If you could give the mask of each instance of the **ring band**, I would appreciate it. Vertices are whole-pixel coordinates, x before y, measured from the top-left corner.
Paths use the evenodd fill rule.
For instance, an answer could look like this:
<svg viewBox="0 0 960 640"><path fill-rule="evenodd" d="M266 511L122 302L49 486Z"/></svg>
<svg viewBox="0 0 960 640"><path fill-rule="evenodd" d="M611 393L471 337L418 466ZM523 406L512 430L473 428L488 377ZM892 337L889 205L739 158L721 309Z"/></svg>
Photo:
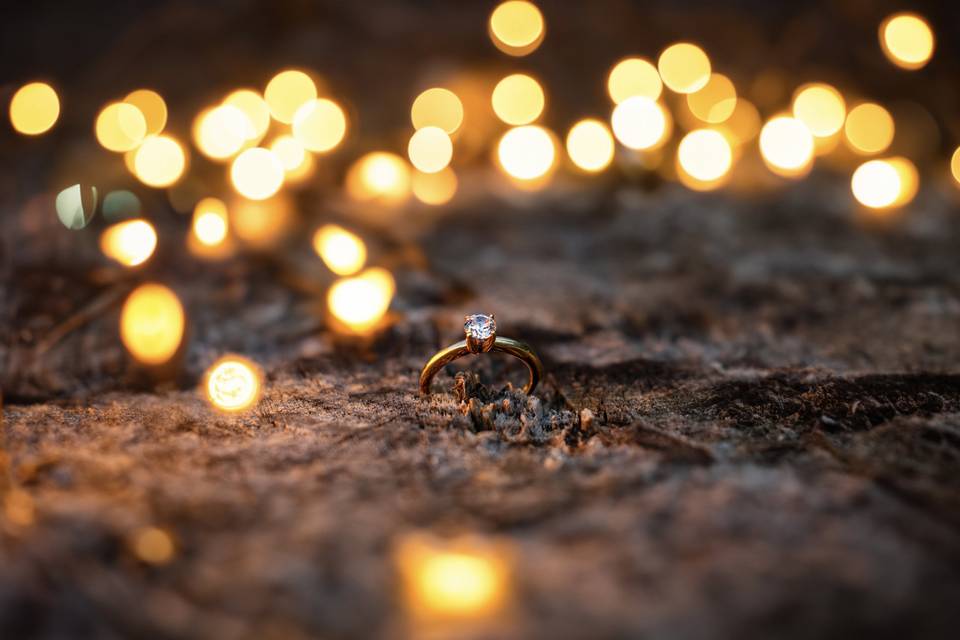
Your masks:
<svg viewBox="0 0 960 640"><path fill-rule="evenodd" d="M469 354L477 354L493 351L503 352L519 359L527 366L529 378L523 392L530 394L543 376L543 367L539 358L527 344L521 341L496 335L496 324L492 315L476 314L465 318L465 327L466 338L439 351L433 355L422 369L419 380L419 390L421 395L429 394L431 382L436 374L445 366L451 362Z"/></svg>

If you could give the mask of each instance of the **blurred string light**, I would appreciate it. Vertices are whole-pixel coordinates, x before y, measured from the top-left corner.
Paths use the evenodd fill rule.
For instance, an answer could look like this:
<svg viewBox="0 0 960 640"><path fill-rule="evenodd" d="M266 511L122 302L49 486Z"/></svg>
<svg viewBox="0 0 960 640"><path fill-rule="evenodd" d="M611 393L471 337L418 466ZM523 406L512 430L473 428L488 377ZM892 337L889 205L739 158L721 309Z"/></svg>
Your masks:
<svg viewBox="0 0 960 640"><path fill-rule="evenodd" d="M104 218L112 222L137 216L141 213L142 207L140 200L133 192L126 190L115 190L106 194L101 208Z"/></svg>
<svg viewBox="0 0 960 640"><path fill-rule="evenodd" d="M396 204L406 199L410 193L411 183L411 174L409 166L400 156L389 152L376 151L367 154L356 160L347 172L346 187L349 195L357 201L373 201L383 204Z"/></svg>
<svg viewBox="0 0 960 640"><path fill-rule="evenodd" d="M588 118L575 123L568 133L566 140L566 149L571 160L578 168L590 173L596 173L608 167L613 160L615 148L613 136L605 123L596 119Z"/></svg>
<svg viewBox="0 0 960 640"><path fill-rule="evenodd" d="M510 129L500 139L497 149L497 158L502 169L511 177L523 181L537 180L547 175L554 166L556 155L555 145L552 135L543 127L528 125Z"/></svg>
<svg viewBox="0 0 960 640"><path fill-rule="evenodd" d="M225 413L237 413L242 412L254 406L260 398L262 385L262 375L258 367L250 360L236 355L227 355L215 362L205 373L203 386L207 399L214 408Z"/></svg>
<svg viewBox="0 0 960 640"><path fill-rule="evenodd" d="M233 186L240 195L252 200L264 200L276 194L283 185L284 181L284 166L275 153L267 148L256 147L244 151L236 157L231 166L230 175Z"/></svg>
<svg viewBox="0 0 960 640"><path fill-rule="evenodd" d="M677 153L678 176L685 185L696 190L708 190L716 188L722 184L729 173L733 163L733 151L726 137L716 130L708 129L698 129L687 134L680 142Z"/></svg>
<svg viewBox="0 0 960 640"><path fill-rule="evenodd" d="M129 93L122 102L132 105L138 109L145 119L147 136L161 133L166 125L168 114L166 103L160 94L150 89L140 89Z"/></svg>
<svg viewBox="0 0 960 640"><path fill-rule="evenodd" d="M229 224L226 206L220 199L210 197L199 200L194 209L191 227L191 233L198 243L206 247L216 247L221 245L226 241L229 230Z"/></svg>
<svg viewBox="0 0 960 640"><path fill-rule="evenodd" d="M326 224L315 231L312 241L314 250L328 268L337 275L348 276L355 274L363 268L366 262L367 252L366 245L360 237L344 228L333 224Z"/></svg>
<svg viewBox="0 0 960 640"><path fill-rule="evenodd" d="M960 147L958 147L952 155L950 164L951 172L953 178L958 185L960 185Z"/></svg>
<svg viewBox="0 0 960 640"><path fill-rule="evenodd" d="M135 219L117 223L104 230L100 238L101 251L108 257L126 266L132 267L137 266L145 262L152 256L157 245L157 235L153 225L142 219Z"/></svg>
<svg viewBox="0 0 960 640"><path fill-rule="evenodd" d="M641 96L634 96L623 101L615 107L611 119L612 128L615 136L626 147L637 150L646 150L658 148L666 142L672 129L672 120L665 108L659 103L649 98Z"/></svg>
<svg viewBox="0 0 960 640"><path fill-rule="evenodd" d="M739 96L732 114L717 128L725 133L734 144L743 145L753 140L759 133L761 126L761 119L757 108L749 101Z"/></svg>
<svg viewBox="0 0 960 640"><path fill-rule="evenodd" d="M899 13L887 17L881 24L879 30L879 38L882 50L888 59L894 64L904 69L911 70L919 69L925 66L931 58L935 47L935 37L929 24L922 16L912 13Z"/></svg>
<svg viewBox="0 0 960 640"><path fill-rule="evenodd" d="M121 153L135 149L143 142L147 132L147 123L141 111L134 105L123 102L115 102L108 105L101 110L97 117L95 124L95 134L99 143L107 150Z"/></svg>
<svg viewBox="0 0 960 640"><path fill-rule="evenodd" d="M542 42L545 36L545 24L542 13L533 3L520 0L510 0L497 6L491 14L488 25L489 34L494 45L503 52L513 56L524 56L536 50Z"/></svg>
<svg viewBox="0 0 960 640"><path fill-rule="evenodd" d="M259 92L250 89L239 89L229 94L224 100L223 104L235 107L241 110L247 118L253 128L253 136L249 142L257 143L265 136L270 124L271 113L267 104Z"/></svg>
<svg viewBox="0 0 960 640"><path fill-rule="evenodd" d="M154 565L161 565L169 563L175 555L175 546L171 537L166 531L160 528L151 526L140 529L133 534L130 545L135 555L143 562Z"/></svg>
<svg viewBox="0 0 960 640"><path fill-rule="evenodd" d="M895 129L894 119L884 107L873 103L862 103L852 108L847 115L844 127L844 138L847 144L854 152L865 155L880 153L886 150L890 145L894 137Z"/></svg>
<svg viewBox="0 0 960 640"><path fill-rule="evenodd" d="M269 81L264 92L264 98L274 119L285 124L292 124L297 110L306 103L317 98L317 88L312 78L302 71L290 69L280 72Z"/></svg>
<svg viewBox="0 0 960 640"><path fill-rule="evenodd" d="M165 134L147 137L136 151L133 157L133 166L136 177L146 185L157 188L167 187L178 181L182 176L186 168L187 157L183 148L177 140Z"/></svg>
<svg viewBox="0 0 960 640"><path fill-rule="evenodd" d="M813 136L802 121L788 116L777 116L768 121L762 128L759 138L759 145L762 158L769 169L776 174L787 177L798 177L807 173L812 165L814 153L814 143Z"/></svg>
<svg viewBox="0 0 960 640"><path fill-rule="evenodd" d="M464 116L463 104L457 95L449 89L437 87L424 90L414 101L411 108L411 120L414 128L419 129L430 126L442 128L447 134L453 135L461 126Z"/></svg>
<svg viewBox="0 0 960 640"><path fill-rule="evenodd" d="M52 128L57 121L60 113L60 102L56 91L48 84L41 82L33 82L20 87L14 94L9 106L9 115L12 126L18 132L25 135L38 135L46 132Z"/></svg>
<svg viewBox="0 0 960 640"><path fill-rule="evenodd" d="M288 196L282 192L266 200L251 200L244 198L237 198L231 202L228 208L229 214L229 228L239 240L249 247L261 251L273 248L284 238L294 223L294 207Z"/></svg>
<svg viewBox="0 0 960 640"><path fill-rule="evenodd" d="M150 283L140 285L127 298L121 310L120 329L121 339L128 352L141 363L149 365L159 365L168 361L178 350L184 333L185 317L183 307L173 291L161 284Z"/></svg>
<svg viewBox="0 0 960 640"><path fill-rule="evenodd" d="M528 75L518 73L506 77L499 81L493 91L491 99L494 112L503 122L512 125L525 125L533 122L542 114L545 104L545 97L542 87L535 79Z"/></svg>
<svg viewBox="0 0 960 640"><path fill-rule="evenodd" d="M817 137L828 137L834 135L844 126L846 115L846 106L842 95L832 86L822 83L811 83L798 88L794 95L792 108L794 117L803 122L811 133Z"/></svg>
<svg viewBox="0 0 960 640"><path fill-rule="evenodd" d="M237 106L227 104L214 107L201 113L196 120L193 129L194 142L199 150L208 157L215 160L225 160L237 154L255 134L254 126L244 112Z"/></svg>
<svg viewBox="0 0 960 640"><path fill-rule="evenodd" d="M722 123L731 117L736 107L737 101L737 93L733 82L723 74L713 73L706 84L698 90L686 96L687 105L693 115L703 122L714 124Z"/></svg>
<svg viewBox="0 0 960 640"><path fill-rule="evenodd" d="M662 92L662 81L656 67L648 60L638 57L631 57L620 61L610 71L607 81L607 90L612 101L617 104L630 97L641 96L656 100Z"/></svg>
<svg viewBox="0 0 960 640"><path fill-rule="evenodd" d="M296 111L293 121L293 136L307 149L316 153L326 153L336 148L345 137L347 126L346 116L340 106L331 100L323 98L306 101Z"/></svg>
<svg viewBox="0 0 960 640"><path fill-rule="evenodd" d="M884 209L898 207L909 203L915 196L919 185L918 176L915 166L907 159L900 157L886 159L870 160L860 165L853 174L851 181L851 190L854 196L861 204L872 209Z"/></svg>
<svg viewBox="0 0 960 640"><path fill-rule="evenodd" d="M433 173L414 172L411 179L411 188L414 195L417 199L427 205L438 206L448 203L455 196L458 186L458 180L456 174L449 166L440 171Z"/></svg>
<svg viewBox="0 0 960 640"><path fill-rule="evenodd" d="M438 127L429 126L421 128L415 131L411 137L408 146L408 156L412 165L419 171L426 173L436 173L447 167L452 159L453 147L449 136L444 130Z"/></svg>
<svg viewBox="0 0 960 640"><path fill-rule="evenodd" d="M464 621L502 614L508 601L511 588L511 557L501 545L493 544L478 538L462 538L446 541L423 534L409 534L400 540L395 551L395 559L403 583L406 605L410 614L419 621Z"/></svg>
<svg viewBox="0 0 960 640"><path fill-rule="evenodd" d="M283 166L284 170L288 175L293 172L296 172L306 161L308 153L299 140L288 134L279 136L270 144L269 148L277 157Z"/></svg>
<svg viewBox="0 0 960 640"><path fill-rule="evenodd" d="M685 94L696 92L706 86L711 76L711 66L709 58L701 48L694 44L685 42L680 42L667 47L661 54L658 60L658 69L663 82L668 88L675 92Z"/></svg>
<svg viewBox="0 0 960 640"><path fill-rule="evenodd" d="M355 276L342 278L333 284L328 293L327 300L330 313L337 322L337 328L356 334L367 334L378 325L387 311L395 291L395 282L391 274L382 268L370 268Z"/></svg>

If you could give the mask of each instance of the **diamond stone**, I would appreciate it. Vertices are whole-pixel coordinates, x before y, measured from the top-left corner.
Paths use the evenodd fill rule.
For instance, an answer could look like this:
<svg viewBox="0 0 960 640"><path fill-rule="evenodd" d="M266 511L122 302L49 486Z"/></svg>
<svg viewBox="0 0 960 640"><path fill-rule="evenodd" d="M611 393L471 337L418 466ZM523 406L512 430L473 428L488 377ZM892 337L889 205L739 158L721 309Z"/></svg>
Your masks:
<svg viewBox="0 0 960 640"><path fill-rule="evenodd" d="M472 338L478 340L486 340L495 334L496 330L496 324L493 315L477 314L465 316L464 330L468 338Z"/></svg>

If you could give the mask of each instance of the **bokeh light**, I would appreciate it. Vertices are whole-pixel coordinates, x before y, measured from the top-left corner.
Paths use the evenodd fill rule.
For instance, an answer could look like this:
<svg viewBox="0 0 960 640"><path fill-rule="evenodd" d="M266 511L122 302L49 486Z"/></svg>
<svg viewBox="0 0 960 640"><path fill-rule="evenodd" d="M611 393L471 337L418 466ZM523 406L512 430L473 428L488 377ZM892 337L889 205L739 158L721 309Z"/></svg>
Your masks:
<svg viewBox="0 0 960 640"><path fill-rule="evenodd" d="M238 413L249 409L255 405L260 397L262 385L262 375L259 369L251 360L235 355L227 355L215 362L205 373L203 386L207 399L214 408L225 413Z"/></svg>
<svg viewBox="0 0 960 640"><path fill-rule="evenodd" d="M185 324L185 316L183 308L175 293L165 286L154 283L147 283L139 286L128 296L121 310L120 329L121 339L128 352L141 363L149 365L159 365L168 361L178 350L183 336Z"/></svg>
<svg viewBox="0 0 960 640"><path fill-rule="evenodd" d="M203 112L198 117L193 130L194 141L198 149L209 158L217 160L224 160L238 153L255 134L254 127L243 111L238 107L231 105L221 105Z"/></svg>
<svg viewBox="0 0 960 640"><path fill-rule="evenodd" d="M887 160L897 173L900 183L900 190L893 206L899 207L910 203L919 191L919 173L913 162L906 158L898 155Z"/></svg>
<svg viewBox="0 0 960 640"><path fill-rule="evenodd" d="M160 94L150 89L139 89L128 94L123 101L136 107L145 118L147 135L153 135L161 133L166 125L168 114L167 105Z"/></svg>
<svg viewBox="0 0 960 640"><path fill-rule="evenodd" d="M821 137L828 137L836 133L844 126L846 115L846 105L843 97L838 90L828 84L820 83L811 83L801 87L795 92L793 100L793 116L803 122L814 136Z"/></svg>
<svg viewBox="0 0 960 640"><path fill-rule="evenodd" d="M730 117L723 122L719 129L726 133L734 144L743 145L753 140L759 133L761 126L761 118L757 109L750 101L738 96L734 110Z"/></svg>
<svg viewBox="0 0 960 640"><path fill-rule="evenodd" d="M206 247L215 247L220 245L226 240L229 230L229 224L226 206L220 199L209 197L201 200L195 206L192 220L191 231L197 242Z"/></svg>
<svg viewBox="0 0 960 640"><path fill-rule="evenodd" d="M95 186L84 187L78 183L62 190L55 198L55 207L59 220L68 229L75 230L84 228L89 224L95 213L98 200L98 192Z"/></svg>
<svg viewBox="0 0 960 640"><path fill-rule="evenodd" d="M706 190L718 187L730 171L733 160L733 151L726 137L716 130L708 129L700 129L688 133L681 141L678 147L677 156L678 174L685 185L698 190Z"/></svg>
<svg viewBox="0 0 960 640"><path fill-rule="evenodd" d="M613 137L607 125L600 120L588 118L578 121L570 130L566 139L566 148L571 161L580 169L592 173L601 171L610 165L614 156L615 146Z"/></svg>
<svg viewBox="0 0 960 640"><path fill-rule="evenodd" d="M145 527L135 532L131 541L131 546L134 553L141 561L153 565L161 565L169 563L173 559L175 552L175 545L169 533L159 527Z"/></svg>
<svg viewBox="0 0 960 640"><path fill-rule="evenodd" d="M663 83L674 92L686 94L695 92L703 88L709 81L711 74L711 66L709 58L701 48L694 44L685 42L680 42L667 47L661 54L658 60L658 69Z"/></svg>
<svg viewBox="0 0 960 640"><path fill-rule="evenodd" d="M550 133L542 127L531 125L511 129L502 136L498 144L497 155L501 167L510 176L519 180L536 180L548 174L554 165L556 153L554 140Z"/></svg>
<svg viewBox="0 0 960 640"><path fill-rule="evenodd" d="M342 227L332 224L326 224L315 231L312 241L314 250L328 268L337 275L348 276L355 274L363 268L366 262L367 250L364 241L357 235Z"/></svg>
<svg viewBox="0 0 960 640"><path fill-rule="evenodd" d="M297 111L301 106L317 97L317 88L311 77L302 71L293 69L280 72L269 81L264 92L264 98L274 119L285 124L292 124Z"/></svg>
<svg viewBox="0 0 960 640"><path fill-rule="evenodd" d="M33 82L20 87L12 97L9 107L9 116L13 127L17 132L27 135L38 135L46 132L57 122L60 112L60 102L56 91L48 84L41 82Z"/></svg>
<svg viewBox="0 0 960 640"><path fill-rule="evenodd" d="M142 113L136 106L123 102L116 102L108 105L101 110L95 122L95 134L98 141L106 150L117 152L125 152L135 149L143 142L147 132L147 123Z"/></svg>
<svg viewBox="0 0 960 640"><path fill-rule="evenodd" d="M299 140L290 135L286 134L277 137L270 145L269 149L275 154L282 164L285 171L288 175L292 172L296 172L306 161L308 154L306 150Z"/></svg>
<svg viewBox="0 0 960 640"><path fill-rule="evenodd" d="M382 204L395 204L407 198L410 192L411 178L409 165L399 156L388 152L377 151L366 154L357 160L347 172L346 187L350 196L359 201L376 201Z"/></svg>
<svg viewBox="0 0 960 640"><path fill-rule="evenodd" d="M896 202L901 190L901 180L896 170L887 160L871 160L860 165L853 174L851 181L851 189L854 196L859 202L865 206L876 209L890 207Z"/></svg>
<svg viewBox="0 0 960 640"><path fill-rule="evenodd" d="M611 118L611 122L614 134L619 141L628 148L639 150L653 149L662 145L667 139L672 129L672 121L668 113L661 104L649 98L639 96L635 96L625 100L615 107Z"/></svg>
<svg viewBox="0 0 960 640"><path fill-rule="evenodd" d="M424 173L435 173L447 167L452 159L453 147L449 136L444 130L438 127L429 126L416 130L410 139L408 146L408 156L412 165L418 170Z"/></svg>
<svg viewBox="0 0 960 640"><path fill-rule="evenodd" d="M263 200L275 195L284 184L284 166L275 153L268 149L256 147L244 151L236 157L231 166L230 175L233 186L240 195L252 200Z"/></svg>
<svg viewBox="0 0 960 640"><path fill-rule="evenodd" d="M542 13L533 3L521 0L509 0L498 5L491 14L488 26L490 37L496 47L505 53L515 56L524 56L534 51L542 42L545 36L545 25Z"/></svg>
<svg viewBox="0 0 960 640"><path fill-rule="evenodd" d="M416 97L411 108L411 120L414 128L419 129L430 126L439 127L451 135L457 131L463 122L464 114L463 104L457 95L448 89L437 87L425 90Z"/></svg>
<svg viewBox="0 0 960 640"><path fill-rule="evenodd" d="M411 183L412 192L417 199L427 205L438 206L448 203L456 194L458 187L458 179L452 168L448 167L438 172L432 173L413 172Z"/></svg>
<svg viewBox="0 0 960 640"><path fill-rule="evenodd" d="M771 171L784 177L797 177L805 174L812 164L815 149L813 136L802 121L786 116L777 116L768 121L760 131L759 145L763 161Z"/></svg>
<svg viewBox="0 0 960 640"><path fill-rule="evenodd" d="M960 185L960 147L958 147L952 155L950 164L951 172L953 178L958 185Z"/></svg>
<svg viewBox="0 0 960 640"><path fill-rule="evenodd" d="M157 235L153 226L144 219L135 219L117 223L104 230L100 238L101 251L108 257L126 266L130 267L139 265L147 261L152 255L157 245Z"/></svg>
<svg viewBox="0 0 960 640"><path fill-rule="evenodd" d="M662 81L656 67L648 60L638 57L631 57L620 61L612 69L607 80L607 90L612 101L617 104L628 98L635 96L642 96L654 100L658 99L662 92Z"/></svg>
<svg viewBox="0 0 960 640"><path fill-rule="evenodd" d="M893 140L895 132L894 120L890 113L882 106L872 103L862 103L851 109L847 116L844 128L844 138L848 146L857 153L865 155L880 153L886 150Z"/></svg>
<svg viewBox="0 0 960 640"><path fill-rule="evenodd" d="M502 79L494 88L491 100L494 112L503 122L512 125L523 125L531 123L537 119L543 111L545 104L545 95L539 82L527 74L513 74Z"/></svg>
<svg viewBox="0 0 960 640"><path fill-rule="evenodd" d="M347 126L346 116L340 106L331 100L324 98L308 101L298 108L294 116L293 125L293 135L306 149L318 153L326 153L337 147L345 137Z"/></svg>
<svg viewBox="0 0 960 640"><path fill-rule="evenodd" d="M241 110L246 116L253 128L253 136L250 141L257 143L265 136L270 124L271 113L267 104L259 92L249 89L238 89L227 96L222 104L233 106Z"/></svg>
<svg viewBox="0 0 960 640"><path fill-rule="evenodd" d="M378 325L389 308L395 289L395 284L391 275L383 269L369 269L356 276L339 279L329 290L327 300L330 313L339 324L338 328L347 330L352 333L363 334L368 333Z"/></svg>
<svg viewBox="0 0 960 640"><path fill-rule="evenodd" d="M266 200L252 200L241 197L231 201L229 208L229 229L246 245L257 250L267 250L273 248L287 235L294 223L294 211L292 201L282 192Z"/></svg>
<svg viewBox="0 0 960 640"><path fill-rule="evenodd" d="M734 112L737 102L737 93L733 82L723 74L713 73L706 84L701 89L686 95L687 105L693 115L703 122L717 124L726 121Z"/></svg>
<svg viewBox="0 0 960 640"><path fill-rule="evenodd" d="M882 50L889 60L898 67L909 70L915 70L924 67L929 61L932 56L935 44L935 37L929 24L922 16L912 13L899 13L887 17L881 24L879 30L879 38Z"/></svg>
<svg viewBox="0 0 960 640"><path fill-rule="evenodd" d="M186 168L186 154L180 143L168 135L148 136L136 151L133 162L136 176L140 181L149 186L161 188L174 184L183 174Z"/></svg>

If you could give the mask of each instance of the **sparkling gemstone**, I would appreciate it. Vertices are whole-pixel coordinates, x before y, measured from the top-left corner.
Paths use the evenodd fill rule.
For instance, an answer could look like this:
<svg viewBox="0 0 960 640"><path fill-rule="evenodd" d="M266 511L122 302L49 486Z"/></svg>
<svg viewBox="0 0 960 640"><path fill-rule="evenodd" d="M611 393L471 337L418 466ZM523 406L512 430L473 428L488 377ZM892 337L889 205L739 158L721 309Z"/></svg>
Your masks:
<svg viewBox="0 0 960 640"><path fill-rule="evenodd" d="M496 324L493 316L482 314L473 314L465 317L464 329L467 337L479 340L484 340L494 335L496 331Z"/></svg>

